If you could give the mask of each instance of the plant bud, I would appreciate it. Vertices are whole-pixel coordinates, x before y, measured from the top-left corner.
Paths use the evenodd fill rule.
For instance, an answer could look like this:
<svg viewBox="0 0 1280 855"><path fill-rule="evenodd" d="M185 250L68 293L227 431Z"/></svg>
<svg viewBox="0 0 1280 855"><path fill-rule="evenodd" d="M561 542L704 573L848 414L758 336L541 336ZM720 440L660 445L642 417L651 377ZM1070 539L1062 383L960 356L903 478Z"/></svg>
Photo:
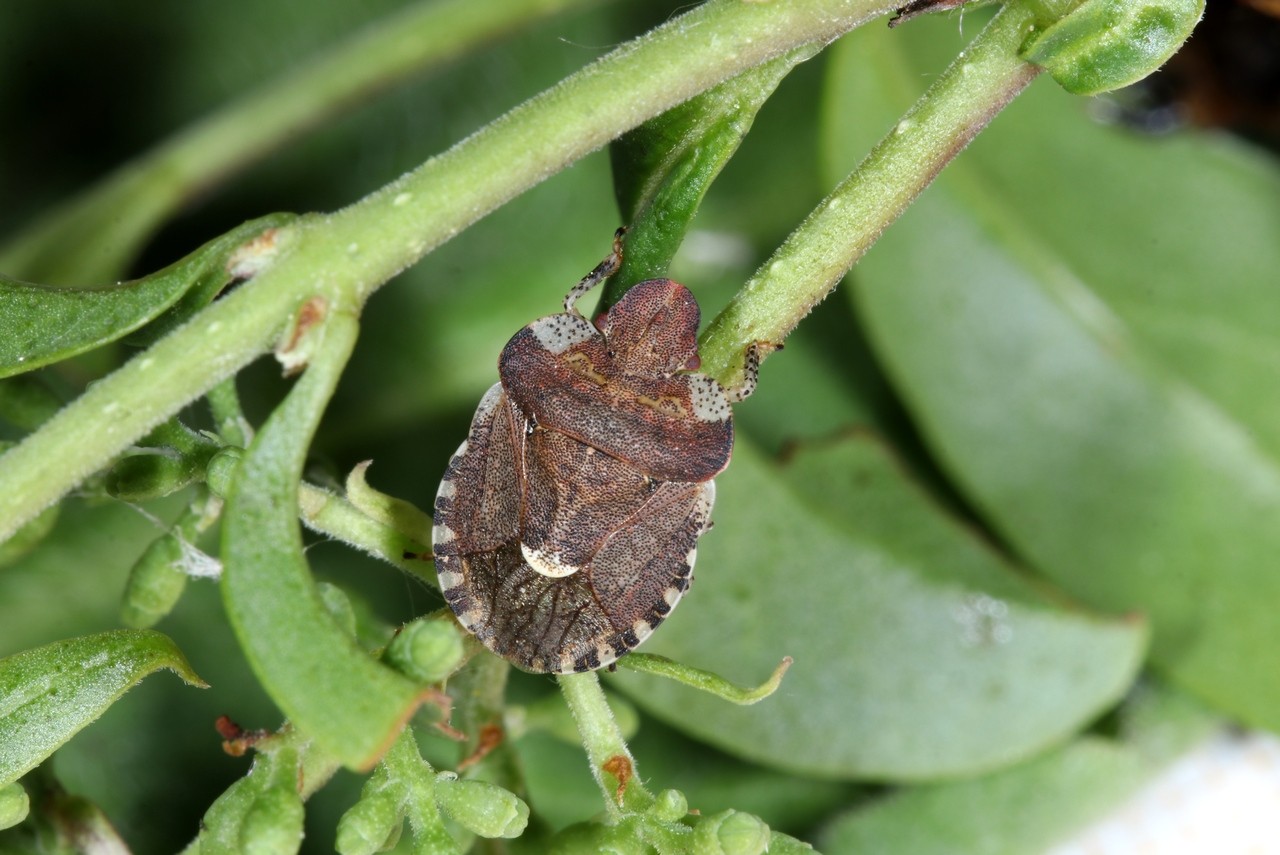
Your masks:
<svg viewBox="0 0 1280 855"><path fill-rule="evenodd" d="M657 794L655 803L649 812L657 819L667 822L677 822L688 814L688 801L682 792L672 789L666 789Z"/></svg>
<svg viewBox="0 0 1280 855"><path fill-rule="evenodd" d="M187 486L197 479L203 469L200 461L196 456L182 455L170 451L166 453L147 453L135 454L122 458L109 471L106 478L106 489L110 495L128 502L142 502L168 495Z"/></svg>
<svg viewBox="0 0 1280 855"><path fill-rule="evenodd" d="M303 837L304 808L300 797L293 790L273 787L260 793L244 816L239 833L240 851L249 855L291 855L298 851Z"/></svg>
<svg viewBox="0 0 1280 855"><path fill-rule="evenodd" d="M149 628L168 614L181 596L187 581L187 575L182 570L183 547L176 534L168 533L155 539L134 564L125 588L121 613L122 620L127 626L137 629Z"/></svg>
<svg viewBox="0 0 1280 855"><path fill-rule="evenodd" d="M220 449L214 454L207 464L205 472L206 481L210 491L220 498L226 498L231 486L234 475L245 450L234 446L228 446Z"/></svg>
<svg viewBox="0 0 1280 855"><path fill-rule="evenodd" d="M699 855L759 855L767 850L771 831L763 821L753 815L729 809L703 818L694 829L694 851Z"/></svg>
<svg viewBox="0 0 1280 855"><path fill-rule="evenodd" d="M337 832L336 848L340 855L370 855L393 847L398 840L403 822L403 814L394 798L378 794L361 798L354 806L345 813L339 822Z"/></svg>
<svg viewBox="0 0 1280 855"><path fill-rule="evenodd" d="M457 780L454 773L442 773L436 777L435 795L438 807L443 813L470 831L487 838L512 838L520 836L528 823L529 809L525 802L510 792L493 784L479 781Z"/></svg>
<svg viewBox="0 0 1280 855"><path fill-rule="evenodd" d="M16 825L25 819L29 811L29 798L24 788L16 781L0 788L0 829L9 828Z"/></svg>
<svg viewBox="0 0 1280 855"><path fill-rule="evenodd" d="M449 621L427 618L420 618L405 625L388 646L386 656L388 662L407 676L424 683L439 683L455 672L463 660L465 650L463 641L457 628Z"/></svg>

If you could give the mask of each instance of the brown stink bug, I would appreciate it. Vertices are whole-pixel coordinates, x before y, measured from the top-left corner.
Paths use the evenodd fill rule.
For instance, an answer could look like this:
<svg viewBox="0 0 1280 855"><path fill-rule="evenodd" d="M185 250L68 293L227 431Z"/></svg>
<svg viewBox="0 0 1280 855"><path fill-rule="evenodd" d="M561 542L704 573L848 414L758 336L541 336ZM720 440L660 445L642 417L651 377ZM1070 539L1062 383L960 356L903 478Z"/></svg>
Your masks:
<svg viewBox="0 0 1280 855"><path fill-rule="evenodd" d="M434 509L433 547L441 591L461 623L491 650L529 672L589 671L610 664L642 642L674 607L691 582L698 538L709 526L715 476L727 466L733 443L731 404L754 391L759 349L749 349L743 387L728 391L710 377L696 373L699 308L688 288L666 278L638 282L594 325L574 308L580 296L619 269L621 240L615 239L614 252L565 296L565 312L541 318L515 334L498 359L500 379L481 399L467 438L450 461L439 488Z"/></svg>

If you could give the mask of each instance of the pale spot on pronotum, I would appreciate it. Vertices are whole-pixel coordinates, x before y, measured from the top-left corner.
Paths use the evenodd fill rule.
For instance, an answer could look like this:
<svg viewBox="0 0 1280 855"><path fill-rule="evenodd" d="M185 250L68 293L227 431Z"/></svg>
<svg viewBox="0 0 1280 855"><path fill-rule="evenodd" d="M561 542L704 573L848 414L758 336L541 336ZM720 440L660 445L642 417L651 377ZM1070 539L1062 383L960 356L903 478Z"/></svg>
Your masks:
<svg viewBox="0 0 1280 855"><path fill-rule="evenodd" d="M544 576L551 578L562 578L572 575L580 570L580 567L563 563L559 560L559 556L538 550L521 543L521 551L527 563L537 572Z"/></svg>
<svg viewBox="0 0 1280 855"><path fill-rule="evenodd" d="M705 422L727 421L731 414L731 409L723 389L717 381L704 375L693 375L688 378L691 401L694 417Z"/></svg>
<svg viewBox="0 0 1280 855"><path fill-rule="evenodd" d="M557 314L540 319L529 326L530 330L545 349L553 354L561 354L574 345L592 338L596 335L594 328L587 322L571 315Z"/></svg>

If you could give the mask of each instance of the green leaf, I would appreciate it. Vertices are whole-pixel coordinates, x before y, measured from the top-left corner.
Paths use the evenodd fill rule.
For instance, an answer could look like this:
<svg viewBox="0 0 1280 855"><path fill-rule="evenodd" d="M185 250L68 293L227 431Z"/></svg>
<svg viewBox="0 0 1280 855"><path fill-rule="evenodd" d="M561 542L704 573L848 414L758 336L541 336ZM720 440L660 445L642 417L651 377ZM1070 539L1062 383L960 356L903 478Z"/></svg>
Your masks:
<svg viewBox="0 0 1280 855"><path fill-rule="evenodd" d="M119 339L162 314L193 288L206 302L233 278L225 267L234 252L256 236L287 221L293 215L275 215L248 222L215 239L174 264L154 274L132 282L98 287L54 287L0 277L0 327L7 331L0 339L0 377L23 373Z"/></svg>
<svg viewBox="0 0 1280 855"><path fill-rule="evenodd" d="M1153 73L1173 55L1189 36L1204 12L1205 0L1086 0L1069 13L1029 39L1022 53L1023 58L1042 67L1069 92L1080 95L1092 95L1129 85Z"/></svg>
<svg viewBox="0 0 1280 855"><path fill-rule="evenodd" d="M1093 123L1077 102L1048 85L1033 89L983 135L886 236L858 269L858 301L875 346L943 465L1006 540L1037 569L1081 599L1113 612L1142 611L1152 618L1154 662L1179 684L1256 725L1280 728L1280 681L1272 653L1280 644L1273 605L1280 597L1280 397L1260 392L1280 386L1280 297L1275 274L1280 265L1280 169L1240 145L1206 135L1154 140ZM913 97L906 85L919 79L921 57L952 38L948 33L922 30L888 46L857 35L837 56L834 103L858 103L860 122L881 123ZM847 159L865 142L857 127L836 127L832 147ZM890 103L861 82L882 81L899 96Z"/></svg>
<svg viewBox="0 0 1280 855"><path fill-rule="evenodd" d="M162 668L173 670L188 684L205 687L171 639L154 631L121 630L65 640L0 659L0 783L10 783L37 765L71 737L103 713L121 695L147 675Z"/></svg>
<svg viewBox="0 0 1280 855"><path fill-rule="evenodd" d="M251 665L268 693L294 724L349 767L361 769L373 764L392 741L419 701L419 687L373 659L331 618L308 572L297 519L299 482L309 443L356 338L356 320L340 312L327 319L309 368L264 425L242 459L229 496L223 524L223 596L230 620Z"/></svg>
<svg viewBox="0 0 1280 855"><path fill-rule="evenodd" d="M883 855L946 855L1043 852L1077 830L1102 817L1135 792L1175 756L1206 737L1217 722L1200 707L1175 694L1160 690L1142 692L1122 713L1123 731L1119 740L1088 736L1009 770L969 780L906 789L851 812L833 822L820 837L819 845L827 855L873 852Z"/></svg>
<svg viewBox="0 0 1280 855"><path fill-rule="evenodd" d="M635 701L674 726L735 755L796 772L837 777L919 780L973 773L1016 762L1062 740L1121 696L1138 668L1146 635L1140 622L1103 620L1049 602L959 524L947 518L906 480L878 444L862 438L801 451L785 471L769 465L740 437L732 465L717 482L716 528L700 542L697 584L645 649L747 683L769 672L784 653L796 660L776 694L752 708L737 708L687 688L640 675L616 675Z"/></svg>
<svg viewBox="0 0 1280 855"><path fill-rule="evenodd" d="M626 288L642 280L663 276L712 182L737 150L760 108L793 67L817 54L819 45L805 45L748 71L677 106L616 140L610 149L617 203L629 228L622 268L612 279L602 305L615 303Z"/></svg>

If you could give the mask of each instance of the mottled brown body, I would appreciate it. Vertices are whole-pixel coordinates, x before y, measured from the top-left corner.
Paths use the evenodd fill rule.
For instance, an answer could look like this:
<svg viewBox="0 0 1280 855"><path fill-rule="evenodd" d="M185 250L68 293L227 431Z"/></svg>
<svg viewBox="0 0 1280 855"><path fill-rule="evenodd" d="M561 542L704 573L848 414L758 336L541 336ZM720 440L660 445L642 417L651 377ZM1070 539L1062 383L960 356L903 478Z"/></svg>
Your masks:
<svg viewBox="0 0 1280 855"><path fill-rule="evenodd" d="M500 381L482 398L468 437L448 465L435 504L434 552L442 593L462 624L497 654L534 673L584 671L607 665L639 644L667 616L691 582L697 539L707 529L714 496L713 477L726 467L734 441L729 396L715 380L696 373L698 306L687 288L661 278L636 284L595 326L573 311L541 318L514 335L499 360Z"/></svg>

